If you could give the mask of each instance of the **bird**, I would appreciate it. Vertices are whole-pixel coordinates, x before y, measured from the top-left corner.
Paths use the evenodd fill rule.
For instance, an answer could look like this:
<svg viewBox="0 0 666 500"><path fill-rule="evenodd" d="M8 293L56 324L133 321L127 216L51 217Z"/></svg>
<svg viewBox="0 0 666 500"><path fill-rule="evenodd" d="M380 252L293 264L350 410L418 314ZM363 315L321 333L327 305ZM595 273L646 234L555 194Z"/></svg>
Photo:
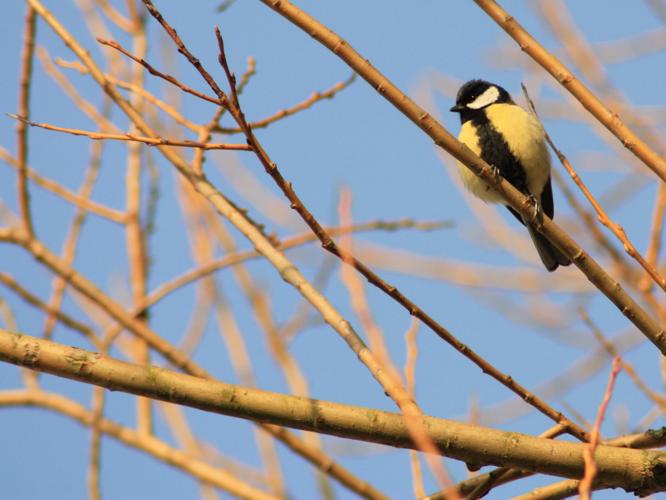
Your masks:
<svg viewBox="0 0 666 500"><path fill-rule="evenodd" d="M552 219L554 215L554 206L550 172L551 165L543 128L536 116L515 103L508 92L499 85L480 79L474 79L465 83L458 91L455 104L450 111L460 115L461 127L458 139L493 168L519 191L535 200L537 208ZM548 272L554 271L560 266L571 265L571 260L535 228L533 224L508 205L507 209L526 227L539 256ZM500 203L505 201L501 195L462 163L458 162L458 169L464 185L472 194L489 203Z"/></svg>

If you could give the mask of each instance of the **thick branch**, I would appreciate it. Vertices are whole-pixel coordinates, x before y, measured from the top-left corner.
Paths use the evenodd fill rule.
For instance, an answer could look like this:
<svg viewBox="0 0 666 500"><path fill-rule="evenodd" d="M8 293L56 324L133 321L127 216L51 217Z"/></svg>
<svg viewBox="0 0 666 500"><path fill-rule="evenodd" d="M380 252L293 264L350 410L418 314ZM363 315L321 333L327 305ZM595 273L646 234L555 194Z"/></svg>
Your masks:
<svg viewBox="0 0 666 500"><path fill-rule="evenodd" d="M397 414L300 397L279 394L195 377L152 366L140 366L122 362L100 354L0 329L0 360L59 376L220 414L403 448L416 448L403 417ZM570 478L580 478L584 469L583 454L584 444L543 439L517 433L506 432L430 417L422 417L422 424L442 454L468 462L501 465ZM620 487L643 494L666 490L666 453L602 446L597 447L595 459L599 467L598 484Z"/></svg>

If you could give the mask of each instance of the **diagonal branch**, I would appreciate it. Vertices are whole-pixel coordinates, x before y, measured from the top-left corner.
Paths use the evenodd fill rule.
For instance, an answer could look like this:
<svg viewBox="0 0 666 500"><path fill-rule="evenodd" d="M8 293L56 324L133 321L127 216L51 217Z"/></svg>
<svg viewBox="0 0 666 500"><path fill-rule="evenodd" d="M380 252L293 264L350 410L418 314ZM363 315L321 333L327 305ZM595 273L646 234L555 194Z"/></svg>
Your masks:
<svg viewBox="0 0 666 500"><path fill-rule="evenodd" d="M666 160L651 148L623 122L618 114L608 109L565 65L549 52L534 38L506 11L494 0L473 0L483 10L510 36L519 44L520 48L539 64L561 84L602 124L621 141L621 143L657 175L662 181L666 182Z"/></svg>
<svg viewBox="0 0 666 500"><path fill-rule="evenodd" d="M180 469L198 479L215 486L240 498L250 498L258 500L276 500L276 498L240 480L233 474L221 467L216 467L205 461L192 456L192 454L173 447L168 443L153 436L143 434L105 418L101 418L98 422L99 430L106 435L113 438L127 446L144 452L172 466ZM0 407L22 406L44 408L67 416L83 425L93 427L95 416L83 406L59 394L41 391L0 391Z"/></svg>
<svg viewBox="0 0 666 500"><path fill-rule="evenodd" d="M407 96L341 37L287 0L260 0L266 5L288 20L325 46L353 69L386 99L444 149L464 164L501 194L508 204L528 220L532 220L534 213L532 202L501 177L493 175L493 168L457 140L436 120ZM666 332L656 320L644 309L588 254L565 232L549 218L543 216L543 220L535 221L538 230L566 254L587 277L662 353L666 355ZM397 300L432 329L436 323L418 308L393 287L381 286L381 282L375 281L371 271L365 271L361 265L355 265L369 280ZM331 251L330 242L323 240L324 247ZM657 163L665 161L656 158Z"/></svg>
<svg viewBox="0 0 666 500"><path fill-rule="evenodd" d="M262 146L245 118L239 102L235 76L229 67L220 30L216 27L215 32L219 50L218 60L226 75L230 90L230 98L224 93L197 59L186 47L174 28L166 21L149 0L142 0L150 12L161 24L175 43L178 49L199 72L243 131L248 143L266 171L273 179L289 200L291 205L299 214L321 241L324 248L343 260L347 259L338 246L302 202L289 182L285 180L277 167ZM413 315L419 318L449 344L496 380L553 420L566 426L571 434L586 442L589 436L583 429L509 376L499 370L463 343L394 287L384 281L366 265L350 255L347 262L352 265L373 284L398 301ZM390 378L376 358L369 350L348 321L332 311L328 303L317 293L311 303L319 310L326 321L336 330L401 409L408 408L418 414L419 410L404 389L394 387ZM299 273L298 280L291 282L284 273L283 278L296 286L304 294L310 290L297 283L304 279ZM523 211L530 202L523 196ZM468 150L479 163L480 159ZM514 189L515 196L522 196ZM435 125L435 120L426 115ZM489 172L490 167L482 162ZM492 176L496 184L498 179ZM339 320L332 319L339 316Z"/></svg>

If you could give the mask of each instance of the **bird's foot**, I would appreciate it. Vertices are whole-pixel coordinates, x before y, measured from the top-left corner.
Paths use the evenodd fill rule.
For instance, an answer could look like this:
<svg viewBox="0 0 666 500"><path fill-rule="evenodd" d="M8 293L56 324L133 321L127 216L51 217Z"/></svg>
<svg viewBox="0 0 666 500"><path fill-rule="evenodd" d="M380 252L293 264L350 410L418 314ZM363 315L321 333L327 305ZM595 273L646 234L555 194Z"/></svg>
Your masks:
<svg viewBox="0 0 666 500"><path fill-rule="evenodd" d="M528 199L533 207L533 223L539 223L542 217L542 209L541 205L535 196L529 193Z"/></svg>
<svg viewBox="0 0 666 500"><path fill-rule="evenodd" d="M491 170L491 175L497 180L498 180L502 177L500 169L495 165L494 164L490 164Z"/></svg>

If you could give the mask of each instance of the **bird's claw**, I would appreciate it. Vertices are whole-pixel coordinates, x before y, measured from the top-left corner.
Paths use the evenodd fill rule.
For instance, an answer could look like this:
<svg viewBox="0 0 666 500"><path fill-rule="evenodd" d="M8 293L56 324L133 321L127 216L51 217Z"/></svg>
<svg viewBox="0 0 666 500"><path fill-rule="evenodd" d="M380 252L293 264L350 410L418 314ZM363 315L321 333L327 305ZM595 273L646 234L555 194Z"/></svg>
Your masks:
<svg viewBox="0 0 666 500"><path fill-rule="evenodd" d="M533 207L534 211L533 215L533 219L536 223L540 220L542 213L542 209L540 204L536 197L534 195L530 194L528 197L530 203Z"/></svg>

